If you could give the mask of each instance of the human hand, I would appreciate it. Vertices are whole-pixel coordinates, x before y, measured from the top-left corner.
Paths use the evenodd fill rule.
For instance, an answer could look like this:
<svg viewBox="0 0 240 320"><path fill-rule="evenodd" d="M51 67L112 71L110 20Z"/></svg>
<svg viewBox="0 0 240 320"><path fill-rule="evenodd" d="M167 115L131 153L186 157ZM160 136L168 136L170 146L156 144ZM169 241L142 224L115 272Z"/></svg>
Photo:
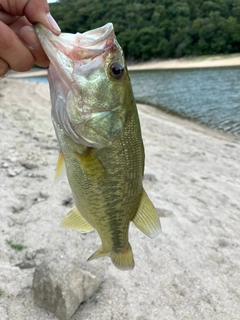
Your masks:
<svg viewBox="0 0 240 320"><path fill-rule="evenodd" d="M60 35L60 30L57 24L50 14L47 0L0 0L0 77L5 75L9 69L16 71L29 71L34 64L42 67L46 67L49 65L49 61L41 46L32 24L39 22L52 31L56 35Z"/></svg>

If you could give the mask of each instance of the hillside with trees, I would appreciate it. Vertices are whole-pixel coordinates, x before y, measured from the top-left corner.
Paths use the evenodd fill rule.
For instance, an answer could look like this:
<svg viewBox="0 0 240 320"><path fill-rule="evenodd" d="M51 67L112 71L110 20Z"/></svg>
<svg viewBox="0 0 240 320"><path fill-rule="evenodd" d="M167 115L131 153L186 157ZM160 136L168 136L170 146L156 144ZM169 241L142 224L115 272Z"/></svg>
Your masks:
<svg viewBox="0 0 240 320"><path fill-rule="evenodd" d="M214 0L210 1L200 0L90 0L61 0L50 5L52 14L60 26L63 32L68 32L72 33L83 32L103 25L111 21L114 25L116 36L123 49L127 59L142 60L148 60L152 58L178 58L186 56L195 56L234 53L240 52L240 0Z"/></svg>

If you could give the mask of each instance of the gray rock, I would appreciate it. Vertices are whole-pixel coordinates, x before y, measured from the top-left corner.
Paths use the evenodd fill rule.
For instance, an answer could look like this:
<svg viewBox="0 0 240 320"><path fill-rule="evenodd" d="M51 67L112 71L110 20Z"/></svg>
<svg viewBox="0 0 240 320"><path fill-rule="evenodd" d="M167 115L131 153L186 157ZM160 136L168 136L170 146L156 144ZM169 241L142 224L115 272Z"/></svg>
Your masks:
<svg viewBox="0 0 240 320"><path fill-rule="evenodd" d="M20 174L23 170L23 168L18 166L19 167L15 166L17 167L12 167L7 169L8 176L10 177L14 177Z"/></svg>
<svg viewBox="0 0 240 320"><path fill-rule="evenodd" d="M36 258L37 252L38 251L29 252L28 250L25 254L25 260L34 260Z"/></svg>
<svg viewBox="0 0 240 320"><path fill-rule="evenodd" d="M157 179L155 175L154 174L150 174L146 173L145 175L144 173L144 180L147 180L151 182L157 182Z"/></svg>
<svg viewBox="0 0 240 320"><path fill-rule="evenodd" d="M100 286L100 281L97 277L86 271L81 270L76 264L67 261L58 257L54 258L46 258L40 265L36 267L33 280L33 291L35 303L40 307L46 309L54 314L59 320L67 320L73 315L81 303L91 297L93 294Z"/></svg>
<svg viewBox="0 0 240 320"><path fill-rule="evenodd" d="M6 162L3 162L1 165L2 168L8 168L9 166L10 165Z"/></svg>
<svg viewBox="0 0 240 320"><path fill-rule="evenodd" d="M22 205L18 205L16 206L12 206L12 213L18 213L24 210L24 207Z"/></svg>
<svg viewBox="0 0 240 320"><path fill-rule="evenodd" d="M15 265L16 266L17 266L21 269L26 269L33 268L37 265L36 264L35 260L23 260L23 261Z"/></svg>
<svg viewBox="0 0 240 320"><path fill-rule="evenodd" d="M67 198L62 201L62 205L65 206L69 207L73 206L74 202L73 197L72 196L68 196Z"/></svg>
<svg viewBox="0 0 240 320"><path fill-rule="evenodd" d="M31 170L39 168L39 166L37 164L29 162L21 162L21 165L26 168L26 169Z"/></svg>
<svg viewBox="0 0 240 320"><path fill-rule="evenodd" d="M159 217L165 218L163 217L170 217L174 215L173 211L161 208L156 208L157 211L159 215Z"/></svg>

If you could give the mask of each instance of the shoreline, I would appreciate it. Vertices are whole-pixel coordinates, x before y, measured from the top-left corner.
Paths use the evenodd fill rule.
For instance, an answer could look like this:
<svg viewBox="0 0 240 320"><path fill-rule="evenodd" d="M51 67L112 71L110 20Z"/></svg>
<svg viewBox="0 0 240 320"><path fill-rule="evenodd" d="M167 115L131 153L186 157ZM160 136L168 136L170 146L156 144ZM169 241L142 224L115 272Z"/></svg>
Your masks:
<svg viewBox="0 0 240 320"><path fill-rule="evenodd" d="M231 142L232 141L240 141L240 136L232 132L228 132L218 128L214 128L209 126L207 126L207 124L202 123L193 118L184 116L175 112L170 112L160 106L143 102L140 102L136 101L137 106L144 106L150 109L155 109L156 111L156 117L158 113L158 115L167 120L175 122L185 126L187 125L188 127L198 131L201 132L208 132L209 135L221 138L230 137Z"/></svg>
<svg viewBox="0 0 240 320"><path fill-rule="evenodd" d="M240 67L240 54L233 54L229 55L223 56L225 55L213 56L204 56L192 58L171 59L167 60L154 60L146 62L142 62L137 64L133 64L128 66L128 70L132 71L155 70L163 70L170 69L168 70L181 69L209 68L230 67Z"/></svg>
<svg viewBox="0 0 240 320"><path fill-rule="evenodd" d="M238 137L220 130L214 129L205 125L190 119L182 117L176 114L172 114L167 112L156 106L142 102L136 102L137 107L139 112L142 112L146 114L150 114L154 117L159 118L163 121L169 122L171 124L178 125L184 128L209 136L220 139L238 143L240 140ZM25 94L21 94L21 88L26 88L26 84L29 85L36 90L40 89L42 96L42 91L49 91L49 87L48 84L35 82L30 82L23 80L12 79L9 77L1 79L3 82L5 79L7 83L14 85L15 88L17 88L19 94L25 98ZM44 112L50 112L51 107L50 100L50 93L48 99L49 101L49 110ZM35 71L30 73L35 76ZM1 86L1 80L0 83Z"/></svg>
<svg viewBox="0 0 240 320"><path fill-rule="evenodd" d="M224 139L224 138L230 141L234 141L235 142L240 140L240 138L232 133L225 132L225 131L220 129L208 127L208 126L204 124L199 122L195 119L184 117L179 114L168 112L160 107L156 105L136 101L137 107L142 106L149 109L156 110L155 113L156 116L159 116L170 122L174 122L195 130L201 132L207 132L209 135ZM42 71L30 71L26 77L27 78L31 77L36 77L47 76L47 70ZM21 77L18 73L12 77L7 76L9 77L3 78L7 80L13 81L17 80L19 83L19 79L22 83L27 82L22 75ZM39 83L35 82L30 81L27 83Z"/></svg>
<svg viewBox="0 0 240 320"><path fill-rule="evenodd" d="M139 112L143 111L144 109L144 113L148 113L155 117L159 117L162 120L166 121L175 125L177 125L202 134L222 140L229 141L227 142L239 143L240 139L236 136L232 134L229 134L225 132L220 130L214 129L205 125L189 119L176 115L168 113L162 110L156 106L144 103L137 103L137 107Z"/></svg>
<svg viewBox="0 0 240 320"><path fill-rule="evenodd" d="M223 56L225 55L213 56L205 56L193 58L187 58L164 60L155 60L133 64L128 64L128 70L131 71L161 70L168 70L182 69L207 68L232 67L240 67L240 54L233 54L229 55ZM25 72L18 72L10 71L7 77L16 79L21 78L36 77L47 76L47 69L41 69L33 68L32 70Z"/></svg>

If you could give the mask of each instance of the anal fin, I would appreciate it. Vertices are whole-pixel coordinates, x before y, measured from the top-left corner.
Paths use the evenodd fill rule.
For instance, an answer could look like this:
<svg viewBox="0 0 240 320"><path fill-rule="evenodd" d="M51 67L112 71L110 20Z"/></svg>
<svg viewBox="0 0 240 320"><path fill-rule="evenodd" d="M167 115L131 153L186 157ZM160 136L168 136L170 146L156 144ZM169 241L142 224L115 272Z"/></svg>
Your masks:
<svg viewBox="0 0 240 320"><path fill-rule="evenodd" d="M108 252L104 251L103 247L101 246L98 250L87 259L87 261L89 261L102 257L108 256L111 254Z"/></svg>
<svg viewBox="0 0 240 320"><path fill-rule="evenodd" d="M85 219L78 210L76 206L74 207L73 207L67 215L62 221L60 225L63 227L74 229L80 232L86 233L89 232L93 231L94 229Z"/></svg>
<svg viewBox="0 0 240 320"><path fill-rule="evenodd" d="M161 230L161 226L157 211L156 210L151 201L144 190L143 191L143 192L138 210L132 221L138 229L139 229L145 234L151 238L155 237L159 234Z"/></svg>

